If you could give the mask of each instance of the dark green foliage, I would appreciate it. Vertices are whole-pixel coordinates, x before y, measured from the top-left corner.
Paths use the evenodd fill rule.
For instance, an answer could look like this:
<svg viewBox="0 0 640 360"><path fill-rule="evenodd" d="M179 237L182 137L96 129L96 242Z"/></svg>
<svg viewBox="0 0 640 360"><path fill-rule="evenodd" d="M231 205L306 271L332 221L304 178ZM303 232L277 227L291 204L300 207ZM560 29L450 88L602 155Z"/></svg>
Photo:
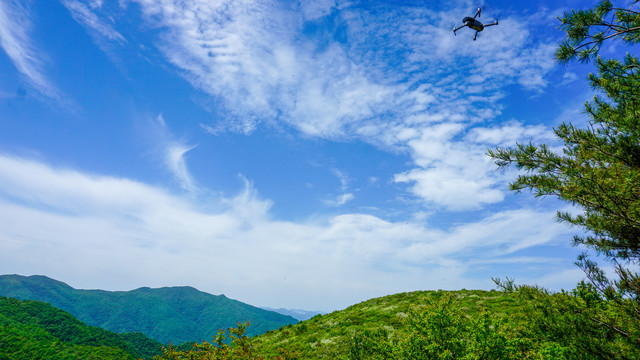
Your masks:
<svg viewBox="0 0 640 360"><path fill-rule="evenodd" d="M507 281L503 294L461 291L453 292L421 292L395 295L369 301L319 319L324 323L331 322L332 328L313 326L315 339L334 338L333 342L323 350L317 346L305 351L305 339L288 332L281 344L302 349L300 359L334 358L359 360L410 359L640 359L640 347L628 341L628 334L638 333L637 324L629 323L616 302L604 299L591 285L581 284L573 292L553 294L535 287L517 286ZM361 311L364 306L369 312L361 326L353 326L347 322L353 311ZM273 342L279 335L265 334L255 339L257 349L264 350L265 337ZM405 308L399 321L389 321L388 312ZM350 339L336 337L335 328L348 328L342 333ZM403 304L400 299L410 301Z"/></svg>
<svg viewBox="0 0 640 360"><path fill-rule="evenodd" d="M290 317L255 307L227 298L223 295L217 296L202 292L190 287L178 287L154 289L142 288L125 292L113 292L97 290L77 290L63 283L41 276L26 277L15 275L2 275L0 279L0 295L47 302L70 313L83 322L119 333L140 332L161 342L179 344L186 341L201 341L212 338L216 334L218 329L232 327L238 322L248 321L253 324L248 334L252 336L298 321Z"/></svg>
<svg viewBox="0 0 640 360"><path fill-rule="evenodd" d="M600 94L585 106L590 123L582 129L570 123L563 123L554 131L563 144L562 153L554 153L546 145L518 144L511 148L488 151L499 167L514 166L527 172L511 183L511 190L530 190L537 196L553 196L566 201L582 210L579 214L559 212L558 219L586 230L584 235L574 236L574 245L584 245L615 265L617 278L608 278L598 265L582 254L577 263L585 272L595 293L602 297L602 308L596 309L588 305L601 303L579 301L580 297L566 298L571 300L555 302L556 306L575 314L571 321L578 321L576 328L591 329L589 340L598 350L584 349L606 358L616 351L596 344L605 343L617 335L632 348L640 349L640 333L634 330L640 326L640 278L637 271L640 261L640 64L637 57L627 54L623 60L596 58L597 74L590 74L589 80L593 88ZM640 42L640 8L637 0L627 8L616 8L608 1L602 1L593 9L565 14L561 28L567 32L567 40L558 50L558 60L565 62L577 55L582 61L595 57L604 40L617 39L632 45ZM568 334L561 321L554 327L550 324L546 331ZM587 288L582 284L577 289L582 292ZM549 316L554 314L551 306Z"/></svg>
<svg viewBox="0 0 640 360"><path fill-rule="evenodd" d="M548 344L547 348L556 352L555 358L580 359L640 359L640 345L636 340L640 334L640 329L637 322L630 321L626 313L624 302L632 301L627 299L622 302L607 300L591 284L582 282L571 292L550 293L544 289L528 286L516 286L511 282L506 290L512 294L521 302L526 305L523 310L527 326L520 328L520 336L529 339L536 339L539 343ZM504 284L496 280L499 286Z"/></svg>
<svg viewBox="0 0 640 360"><path fill-rule="evenodd" d="M611 1L605 0L600 2L593 9L567 12L560 18L561 24L560 28L567 33L567 38L559 47L556 53L556 58L561 62L566 62L576 57L582 62L586 62L597 55L603 42L609 39L618 38L628 43L640 43L640 8L638 4L639 0L627 1L621 1L622 5L616 8Z"/></svg>
<svg viewBox="0 0 640 360"><path fill-rule="evenodd" d="M613 60L598 60L597 64L602 76L591 76L592 85L607 94L610 102L596 96L593 103L587 104L586 111L591 117L591 123L587 128L581 129L569 124L564 123L554 130L565 146L562 154L555 154L546 145L518 144L513 148L490 151L490 155L496 159L496 164L501 167L512 165L529 173L519 176L511 185L511 189L517 191L528 189L533 191L536 196L556 196L584 209L584 214L558 213L559 220L585 228L590 234L575 237L574 244L583 244L610 258L638 262L640 258L640 150L640 77L638 60L628 56L623 63Z"/></svg>
<svg viewBox="0 0 640 360"><path fill-rule="evenodd" d="M154 358L156 360L179 360L183 359L204 360L212 359L229 360L236 359L240 360L244 359L248 360L256 358L253 348L246 333L246 329L250 323L239 323L237 327L228 329L229 336L232 344L228 344L228 340L224 330L220 330L213 338L212 342L205 341L201 343L195 343L189 350L182 350L172 346L165 347L162 354Z"/></svg>
<svg viewBox="0 0 640 360"><path fill-rule="evenodd" d="M133 349L138 356L144 359L150 359L157 355L160 355L163 344L157 341L150 338L143 334L138 332L139 333L130 333L118 334L129 347Z"/></svg>
<svg viewBox="0 0 640 360"><path fill-rule="evenodd" d="M205 342L193 344L191 348L186 350L171 346L165 347L162 354L154 358L154 360L181 360L185 359L194 360L250 360L267 359L263 356L258 354L255 350L252 342L246 334L246 330L250 323L238 323L237 327L227 329L227 333L223 330L219 330L212 342ZM286 350L282 350L279 355L270 357L269 359L280 360L291 360L299 358Z"/></svg>
<svg viewBox="0 0 640 360"><path fill-rule="evenodd" d="M149 359L160 351L160 346L156 347L151 356L139 353L135 346L119 335L102 329L85 325L66 312L53 307L48 304L36 301L23 301L11 298L0 297L0 359L133 359L142 358Z"/></svg>

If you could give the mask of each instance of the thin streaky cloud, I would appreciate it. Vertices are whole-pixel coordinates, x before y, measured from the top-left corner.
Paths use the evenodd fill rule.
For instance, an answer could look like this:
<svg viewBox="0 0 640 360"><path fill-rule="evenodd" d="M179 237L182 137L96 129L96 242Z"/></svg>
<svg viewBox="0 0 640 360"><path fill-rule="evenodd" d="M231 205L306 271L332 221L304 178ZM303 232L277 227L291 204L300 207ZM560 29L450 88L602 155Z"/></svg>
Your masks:
<svg viewBox="0 0 640 360"><path fill-rule="evenodd" d="M290 126L307 136L338 140L360 139L390 151L409 153L414 162L411 168L395 175L396 182L405 185L409 193L424 201L452 210L476 209L503 201L505 196L504 175L497 173L485 154L490 142L457 140L470 131L477 131L501 115L506 86L518 86L534 94L548 86L547 76L553 67L554 39L533 43L531 25L514 16L501 19L501 27L482 34L482 47L467 36L453 37L445 23L466 9L468 4L440 12L422 8L383 6L371 12L359 8L357 2L338 6L332 1L303 6L302 11L295 11L279 2L267 1L241 2L230 1L187 3L170 0L159 1L138 0L148 20L163 31L156 43L168 61L177 67L191 84L225 103L230 125L201 125L213 135L227 128L248 134L263 124ZM343 28L349 38L349 44L336 41L332 33L302 34L306 21L316 21L328 16ZM437 136L441 128L452 125L457 128L445 138ZM439 158L424 148L425 141L443 157ZM374 41L379 45L371 49L370 42ZM535 134L527 129L521 135ZM461 194L460 187L469 190Z"/></svg>
<svg viewBox="0 0 640 360"><path fill-rule="evenodd" d="M171 132L166 120L162 114L158 114L151 123L149 134L153 140L154 144L154 148L159 154L165 167L177 182L182 189L192 193L197 191L198 187L189 170L186 159L187 153L197 147L197 145L188 145L185 140L176 138Z"/></svg>
<svg viewBox="0 0 640 360"><path fill-rule="evenodd" d="M355 198L355 195L351 193L345 193L339 195L333 199L327 200L324 201L325 204L329 206L337 207L342 206L349 202Z"/></svg>
<svg viewBox="0 0 640 360"><path fill-rule="evenodd" d="M350 179L347 173L338 169L334 168L335 169L332 169L333 174L339 179L340 183L340 189L341 191L345 191L347 190Z"/></svg>
<svg viewBox="0 0 640 360"><path fill-rule="evenodd" d="M179 182L181 187L185 190L191 192L196 191L197 187L188 169L185 156L188 152L197 146L187 146L175 143L177 144L172 144L167 147L166 162L168 168Z"/></svg>
<svg viewBox="0 0 640 360"><path fill-rule="evenodd" d="M126 42L125 38L108 24L103 21L84 4L76 0L61 0L63 5L68 9L74 19L83 26L90 30L94 31L102 37L111 41L115 41L119 43L123 43ZM94 8L98 8L102 6L102 2L94 2L90 5Z"/></svg>
<svg viewBox="0 0 640 360"><path fill-rule="evenodd" d="M101 8L103 4L103 0L90 0L90 6L92 9L96 9Z"/></svg>
<svg viewBox="0 0 640 360"><path fill-rule="evenodd" d="M19 72L26 77L31 86L44 96L57 100L61 100L61 93L46 77L44 67L44 60L46 57L34 44L30 37L30 33L33 26L29 17L28 9L19 1L8 0L0 2L0 44Z"/></svg>

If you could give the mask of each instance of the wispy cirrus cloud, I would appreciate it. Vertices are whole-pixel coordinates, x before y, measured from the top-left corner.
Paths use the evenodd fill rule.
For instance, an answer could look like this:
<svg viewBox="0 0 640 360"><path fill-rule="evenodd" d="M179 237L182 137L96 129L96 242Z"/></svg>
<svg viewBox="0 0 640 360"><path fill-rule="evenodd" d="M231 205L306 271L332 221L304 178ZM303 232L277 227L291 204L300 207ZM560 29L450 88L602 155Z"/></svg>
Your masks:
<svg viewBox="0 0 640 360"><path fill-rule="evenodd" d="M177 143L175 143L168 146L166 151L165 160L169 170L179 181L182 188L188 191L195 191L197 188L189 172L186 164L185 155L196 146L187 146Z"/></svg>
<svg viewBox="0 0 640 360"><path fill-rule="evenodd" d="M342 193L334 198L325 200L324 203L327 205L337 207L344 205L349 202L355 198L355 195L352 193Z"/></svg>
<svg viewBox="0 0 640 360"><path fill-rule="evenodd" d="M72 16L76 21L98 37L106 39L110 41L114 41L118 43L122 43L126 42L125 38L110 25L98 17L88 6L77 0L61 0L62 4L68 9ZM102 1L92 1L89 6L95 9L102 7Z"/></svg>
<svg viewBox="0 0 640 360"><path fill-rule="evenodd" d="M7 0L0 2L0 44L5 52L11 60L16 68L26 79L29 84L41 94L49 98L56 100L62 99L60 90L55 87L46 76L45 69L46 55L39 50L29 35L33 27L28 9L24 3L20 1Z"/></svg>
<svg viewBox="0 0 640 360"><path fill-rule="evenodd" d="M352 213L293 222L274 219L270 212L272 201L262 198L247 179L243 191L229 198L207 197L194 198L128 179L89 174L12 156L0 155L0 272L43 273L58 279L75 278L74 286L124 290L141 286L160 286L188 284L216 294L223 289L227 295L258 305L304 307L332 310L369 298L394 292L430 288L491 287L489 278L495 274L479 274L476 265L538 246L551 246L559 252L569 231L564 225L552 223L554 212L528 209L513 210L490 214L476 222L455 225L448 229L431 228L420 221L388 221L372 215ZM537 272L540 276L566 269L563 265L549 262L549 256L529 256L527 261L519 265L522 269L544 263L546 271ZM499 263L491 271L500 272ZM569 278L565 287L577 279Z"/></svg>
<svg viewBox="0 0 640 360"><path fill-rule="evenodd" d="M395 174L393 180L423 202L453 211L475 209L502 201L505 196L505 174L497 172L485 154L488 148L520 141L538 140L542 131L546 141L550 132L537 126L521 125L515 133L513 125L488 125L501 116L504 98L512 86L537 94L548 86L547 75L553 68L554 39L536 39L534 26L543 26L538 19L552 13L544 9L524 20L507 14L500 19L500 25L484 31L476 42L468 31L452 37L451 24L471 7L467 1L439 10L382 3L373 10L361 8L357 2L330 1L302 3L297 6L277 1L216 1L136 0L148 25L159 29L155 43L167 60L175 66L190 83L220 101L226 117L212 124L200 124L205 131L214 134L227 130L249 133L261 124L292 127L307 136L344 141L359 139L390 151L407 153L413 161L406 171ZM103 37L123 42L125 38L78 0L63 0L76 20ZM173 158L182 159L190 147L180 146L173 149ZM170 165L174 174L188 174L184 165ZM330 204L340 204L350 200L349 194L343 193L341 198L331 199ZM499 145L494 142L497 133L506 138ZM182 175L183 185L190 186L186 175ZM320 23L333 25L318 31Z"/></svg>
<svg viewBox="0 0 640 360"><path fill-rule="evenodd" d="M553 68L554 40L532 37L536 23L509 16L500 19L500 25L483 32L477 43L464 33L455 38L450 31L451 23L468 9L468 3L444 10L431 10L421 7L382 5L371 11L360 8L357 3L319 2L298 7L275 1L248 1L191 2L138 0L144 15L149 23L161 29L161 37L156 43L169 62L176 66L193 85L223 102L229 118L216 124L202 126L214 134L225 128L248 133L261 124L293 127L307 136L344 140L357 139L394 151L408 153L414 161L412 168L395 176L396 182L406 184L411 193L425 201L452 210L474 209L504 199L504 177L496 172L484 154L493 145L488 138L465 136L469 132L477 132L502 114L501 102L511 85L536 94L547 86L546 76ZM335 24L323 33L313 29L316 21ZM450 125L456 129L440 138L440 131ZM525 129L517 139L523 139L532 132Z"/></svg>
<svg viewBox="0 0 640 360"><path fill-rule="evenodd" d="M194 192L199 189L189 171L186 161L186 154L197 146L187 144L185 140L176 139L169 129L167 124L162 114L158 114L150 123L150 130L148 134L152 135L153 148L160 156L165 167L177 182L182 189L189 192Z"/></svg>

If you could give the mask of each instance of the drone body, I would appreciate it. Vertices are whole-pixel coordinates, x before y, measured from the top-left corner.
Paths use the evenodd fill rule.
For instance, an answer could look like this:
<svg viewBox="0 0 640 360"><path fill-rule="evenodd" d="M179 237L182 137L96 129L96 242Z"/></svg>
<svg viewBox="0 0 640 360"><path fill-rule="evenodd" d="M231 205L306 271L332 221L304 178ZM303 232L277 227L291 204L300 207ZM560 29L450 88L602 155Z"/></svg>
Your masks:
<svg viewBox="0 0 640 360"><path fill-rule="evenodd" d="M474 17L466 17L462 19L463 25L454 28L453 31L455 36L457 31L464 27L468 27L476 31L475 32L473 39L475 41L479 32L483 31L488 26L498 25L498 19L491 23L484 24L477 20L476 21L476 17L479 17L481 13L481 9L479 7Z"/></svg>

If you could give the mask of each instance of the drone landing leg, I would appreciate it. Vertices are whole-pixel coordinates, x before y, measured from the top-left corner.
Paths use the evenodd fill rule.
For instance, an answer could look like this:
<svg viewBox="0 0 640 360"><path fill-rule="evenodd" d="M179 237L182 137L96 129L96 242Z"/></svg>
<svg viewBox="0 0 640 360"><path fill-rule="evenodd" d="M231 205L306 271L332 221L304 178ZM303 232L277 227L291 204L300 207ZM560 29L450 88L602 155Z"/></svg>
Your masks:
<svg viewBox="0 0 640 360"><path fill-rule="evenodd" d="M478 31L476 31L474 35L473 39L475 42L478 34Z"/></svg>

